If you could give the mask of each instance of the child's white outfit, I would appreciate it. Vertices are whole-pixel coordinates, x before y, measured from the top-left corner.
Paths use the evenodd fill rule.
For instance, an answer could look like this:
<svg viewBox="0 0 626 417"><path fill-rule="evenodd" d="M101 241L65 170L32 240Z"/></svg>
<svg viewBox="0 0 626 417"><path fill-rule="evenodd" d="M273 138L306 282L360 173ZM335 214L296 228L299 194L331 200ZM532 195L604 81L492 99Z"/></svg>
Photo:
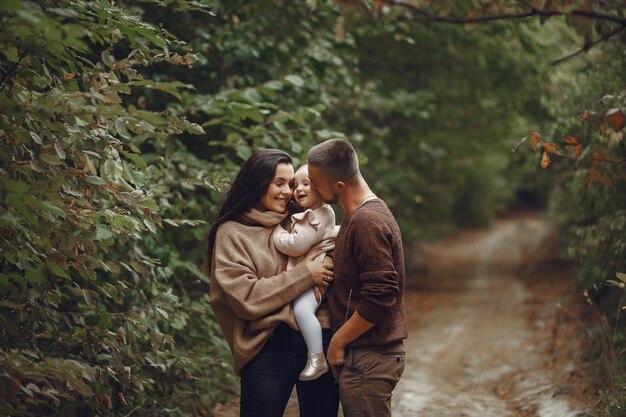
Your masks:
<svg viewBox="0 0 626 417"><path fill-rule="evenodd" d="M334 248L334 243L339 227L335 225L335 213L329 205L325 204L316 209L309 209L291 216L291 231L289 232L279 225L274 229L273 238L276 248L281 252L289 256L287 269L291 268L300 262L303 258L316 251L321 251L320 255L314 259L318 262L323 262L326 253ZM323 354L322 332L320 324L315 315L318 305L313 289L309 289L294 300L293 306L296 320L305 340L309 355L306 366L300 376L300 380L313 380L329 370Z"/></svg>

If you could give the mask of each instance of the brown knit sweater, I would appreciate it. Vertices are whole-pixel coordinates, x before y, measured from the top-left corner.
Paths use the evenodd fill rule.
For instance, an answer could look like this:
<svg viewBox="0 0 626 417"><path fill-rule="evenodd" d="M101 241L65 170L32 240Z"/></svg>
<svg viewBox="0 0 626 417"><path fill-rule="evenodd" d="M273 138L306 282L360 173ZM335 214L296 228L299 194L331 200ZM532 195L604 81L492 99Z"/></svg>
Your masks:
<svg viewBox="0 0 626 417"><path fill-rule="evenodd" d="M347 313L348 319L356 310L366 320L376 325L349 346L377 346L407 338L407 330L403 299L405 277L403 251L400 230L392 214L385 203L379 199L373 199L365 203L343 219L335 244L334 259L334 274L335 280L328 294L332 331L337 331L343 324Z"/></svg>
<svg viewBox="0 0 626 417"><path fill-rule="evenodd" d="M299 330L293 312L291 301L314 285L314 280L305 264L299 264L289 271L284 271L288 258L276 250L271 236L275 225L283 221L287 215L271 211L263 212L251 209L237 221L228 221L218 228L212 259L210 293L211 306L225 338L229 345L233 356L235 374L239 375L242 368L257 355L280 322L285 322L295 330ZM328 310L324 302L317 312L318 319L324 328L329 328Z"/></svg>

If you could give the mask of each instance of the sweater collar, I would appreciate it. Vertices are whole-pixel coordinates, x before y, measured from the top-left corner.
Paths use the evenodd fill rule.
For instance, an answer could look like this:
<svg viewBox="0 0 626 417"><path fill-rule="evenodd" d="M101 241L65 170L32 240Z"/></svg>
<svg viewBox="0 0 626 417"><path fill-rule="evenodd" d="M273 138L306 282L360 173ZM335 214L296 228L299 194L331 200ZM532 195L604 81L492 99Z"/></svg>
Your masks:
<svg viewBox="0 0 626 417"><path fill-rule="evenodd" d="M239 217L239 221L245 224L250 225L259 225L263 226L268 227L274 226L280 223L286 219L288 215L288 211L281 213L269 210L264 212L262 212L254 208L252 208L244 213Z"/></svg>

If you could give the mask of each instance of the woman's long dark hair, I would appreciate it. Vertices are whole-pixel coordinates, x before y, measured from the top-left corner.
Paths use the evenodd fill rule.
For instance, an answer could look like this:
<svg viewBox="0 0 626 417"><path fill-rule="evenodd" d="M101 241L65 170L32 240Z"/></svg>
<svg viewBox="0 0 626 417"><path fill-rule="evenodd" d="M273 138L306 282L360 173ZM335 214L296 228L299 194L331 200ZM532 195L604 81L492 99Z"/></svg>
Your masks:
<svg viewBox="0 0 626 417"><path fill-rule="evenodd" d="M263 149L257 151L243 164L225 196L219 210L217 217L211 227L207 237L207 248L204 266L205 273L209 274L212 254L215 244L215 239L218 227L227 221L235 219L255 205L264 195L274 177L277 165L281 163L287 163L292 164L292 157L286 152L275 149Z"/></svg>

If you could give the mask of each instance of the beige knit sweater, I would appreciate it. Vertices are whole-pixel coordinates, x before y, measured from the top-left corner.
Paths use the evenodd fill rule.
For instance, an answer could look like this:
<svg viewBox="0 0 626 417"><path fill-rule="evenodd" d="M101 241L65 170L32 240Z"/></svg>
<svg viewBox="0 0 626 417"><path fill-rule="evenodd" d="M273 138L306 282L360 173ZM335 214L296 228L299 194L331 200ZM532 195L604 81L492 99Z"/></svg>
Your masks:
<svg viewBox="0 0 626 417"><path fill-rule="evenodd" d="M334 242L340 227L335 225L335 214L331 206L325 204L316 209L308 209L303 212L295 214L291 216L291 226L289 231L282 227L280 224L275 227L273 235L274 244L280 252L289 256L287 270L292 268L310 254L319 251L320 255L315 260L319 262L323 261L327 252L334 249Z"/></svg>
<svg viewBox="0 0 626 417"><path fill-rule="evenodd" d="M282 214L271 211L261 212L252 208L237 221L228 221L218 228L212 257L210 293L211 306L233 356L235 374L240 375L241 369L258 354L276 327L282 322L287 323L292 329L298 329L293 312L291 301L315 284L312 276L305 264L299 264L289 271L285 271L287 257L276 250L272 238L273 227L286 219L287 214ZM328 310L324 303L316 313L323 328L329 328Z"/></svg>

